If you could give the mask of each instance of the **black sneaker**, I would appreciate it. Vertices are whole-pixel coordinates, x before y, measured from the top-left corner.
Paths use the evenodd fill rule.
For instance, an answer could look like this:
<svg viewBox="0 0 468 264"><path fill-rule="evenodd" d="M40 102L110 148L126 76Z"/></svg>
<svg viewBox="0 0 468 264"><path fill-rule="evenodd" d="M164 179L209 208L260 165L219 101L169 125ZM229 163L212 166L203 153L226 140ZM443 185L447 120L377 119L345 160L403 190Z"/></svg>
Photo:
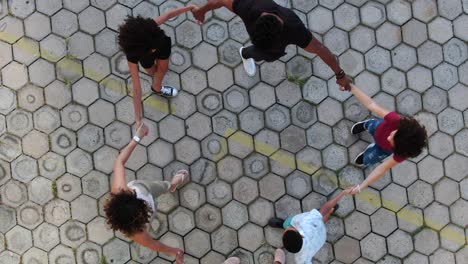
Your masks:
<svg viewBox="0 0 468 264"><path fill-rule="evenodd" d="M364 152L362 152L355 158L354 162L355 164L362 167L363 165L364 167Z"/></svg>
<svg viewBox="0 0 468 264"><path fill-rule="evenodd" d="M369 120L365 120L354 124L351 129L351 133L354 134L358 134L364 131L366 131L365 126L364 128L364 124Z"/></svg>
<svg viewBox="0 0 468 264"><path fill-rule="evenodd" d="M160 91L159 92L155 91L156 94L161 96L168 97L173 97L177 95L178 93L177 89L173 87L169 86L162 86Z"/></svg>
<svg viewBox="0 0 468 264"><path fill-rule="evenodd" d="M279 228L283 228L283 226L284 220L280 218L270 218L268 222L268 224L270 227Z"/></svg>

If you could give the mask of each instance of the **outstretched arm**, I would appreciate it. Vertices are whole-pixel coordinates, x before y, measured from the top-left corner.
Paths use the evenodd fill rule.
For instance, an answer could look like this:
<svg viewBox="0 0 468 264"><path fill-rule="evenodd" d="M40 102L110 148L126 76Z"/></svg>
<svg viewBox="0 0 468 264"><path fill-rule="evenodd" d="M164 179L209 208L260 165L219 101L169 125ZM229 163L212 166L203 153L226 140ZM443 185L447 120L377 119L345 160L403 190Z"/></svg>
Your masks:
<svg viewBox="0 0 468 264"><path fill-rule="evenodd" d="M351 79L343 72L335 55L324 45L318 40L313 36L312 39L309 43L305 50L309 52L317 54L333 71L335 74L337 79L337 83L341 86L346 87L348 91L350 89L349 84L351 83Z"/></svg>
<svg viewBox="0 0 468 264"><path fill-rule="evenodd" d="M349 190L345 190L345 191L340 192L337 196L330 200L325 203L320 209L320 213L321 213L323 218L323 222L327 222L331 214L334 210L334 208L339 201L345 194L349 194L350 193Z"/></svg>
<svg viewBox="0 0 468 264"><path fill-rule="evenodd" d="M128 65L133 85L133 100L134 110L135 120L138 128L141 124L142 117L141 104L141 85L138 72L138 64L128 61Z"/></svg>
<svg viewBox="0 0 468 264"><path fill-rule="evenodd" d="M183 256L184 252L182 249L176 248L171 247L162 243L157 240L155 240L147 233L149 232L143 232L136 234L131 237L130 238L136 242L154 251L166 253L166 254L171 255L176 257L176 263L178 264L182 264L183 262Z"/></svg>
<svg viewBox="0 0 468 264"><path fill-rule="evenodd" d="M349 189L350 193L351 194L355 194L366 188L370 185L377 181L380 178L389 170L393 167L399 163L394 159L392 154L392 157L388 158L381 164L376 167L368 176L362 183Z"/></svg>
<svg viewBox="0 0 468 264"><path fill-rule="evenodd" d="M350 88L351 86L351 91L356 98L370 111L378 116L382 118L386 116L390 111L384 108L378 104L371 98L357 87L351 83Z"/></svg>
<svg viewBox="0 0 468 264"><path fill-rule="evenodd" d="M234 0L208 0L208 2L204 5L193 10L192 11L193 14L195 18L199 23L203 23L205 19L205 16L206 12L223 7L225 7L231 11L232 13L233 9L232 7L233 1Z"/></svg>
<svg viewBox="0 0 468 264"><path fill-rule="evenodd" d="M134 150L138 144L133 138L128 145L122 150L116 159L114 163L114 175L111 188L111 193L116 193L120 190L126 188L126 184L127 184L125 176L125 164ZM141 140L148 132L148 128L143 123L137 130L136 134Z"/></svg>
<svg viewBox="0 0 468 264"><path fill-rule="evenodd" d="M159 25L163 24L164 23L172 18L177 16L181 14L192 10L196 8L196 6L194 5L190 5L188 6L182 7L175 9L169 11L159 16L154 18L154 21Z"/></svg>

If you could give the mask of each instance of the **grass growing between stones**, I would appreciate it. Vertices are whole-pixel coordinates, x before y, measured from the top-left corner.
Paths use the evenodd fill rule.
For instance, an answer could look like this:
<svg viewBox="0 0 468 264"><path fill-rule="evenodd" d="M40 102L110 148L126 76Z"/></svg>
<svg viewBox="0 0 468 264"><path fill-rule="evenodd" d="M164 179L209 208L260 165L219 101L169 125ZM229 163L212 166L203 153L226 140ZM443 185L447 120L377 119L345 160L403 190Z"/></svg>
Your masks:
<svg viewBox="0 0 468 264"><path fill-rule="evenodd" d="M58 197L57 184L55 179L52 183L52 190L54 198L57 198Z"/></svg>
<svg viewBox="0 0 468 264"><path fill-rule="evenodd" d="M296 84L300 87L302 88L304 86L307 81L307 79L302 79L298 76L294 75L287 75L287 79L288 81Z"/></svg>
<svg viewBox="0 0 468 264"><path fill-rule="evenodd" d="M99 261L99 264L107 264L107 261L104 255L102 255Z"/></svg>

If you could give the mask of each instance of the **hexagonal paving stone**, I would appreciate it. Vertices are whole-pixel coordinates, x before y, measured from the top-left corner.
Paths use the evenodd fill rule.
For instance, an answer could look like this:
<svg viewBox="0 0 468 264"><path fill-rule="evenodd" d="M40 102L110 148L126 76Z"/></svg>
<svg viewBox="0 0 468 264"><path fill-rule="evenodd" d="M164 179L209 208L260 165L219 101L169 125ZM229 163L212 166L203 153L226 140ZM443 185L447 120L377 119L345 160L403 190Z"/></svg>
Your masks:
<svg viewBox="0 0 468 264"><path fill-rule="evenodd" d="M423 100L423 105L424 109L428 111L436 114L440 112L447 107L448 103L447 93L443 90L439 88L435 87L432 87L424 93Z"/></svg>
<svg viewBox="0 0 468 264"><path fill-rule="evenodd" d="M71 208L72 218L80 221L86 223L90 222L96 215L97 217L97 205L96 201L88 196L84 195L81 195L71 203Z"/></svg>
<svg viewBox="0 0 468 264"><path fill-rule="evenodd" d="M460 226L466 226L468 223L468 217L462 212L466 212L466 211L468 207L468 202L462 199L460 199L454 203L450 208L450 212L451 218L453 222L454 223Z"/></svg>
<svg viewBox="0 0 468 264"><path fill-rule="evenodd" d="M369 233L371 232L371 227L369 217L359 212L354 212L348 217L344 220L346 230L346 234L357 239L361 239Z"/></svg>
<svg viewBox="0 0 468 264"><path fill-rule="evenodd" d="M228 203L232 198L232 194L231 187L230 185L223 181L216 181L208 185L206 192L207 196L207 201L212 204L221 207Z"/></svg>
<svg viewBox="0 0 468 264"><path fill-rule="evenodd" d="M447 176L457 181L459 181L463 179L463 178L467 176L467 171L468 163L466 163L468 160L466 157L458 154L454 154L450 156L444 161L445 172Z"/></svg>
<svg viewBox="0 0 468 264"><path fill-rule="evenodd" d="M393 64L395 67L404 71L407 71L415 65L416 65L417 61L416 50L404 44L401 44L392 51L392 60Z"/></svg>
<svg viewBox="0 0 468 264"><path fill-rule="evenodd" d="M33 130L23 137L22 141L23 147L23 151L25 154L37 159L39 158L44 154L49 151L49 144L47 135L43 133L36 130Z"/></svg>
<svg viewBox="0 0 468 264"><path fill-rule="evenodd" d="M189 183L186 187L185 185L184 188L180 190L179 194L180 200L181 205L188 208L192 210L194 210L198 208L206 202L206 200L205 191L203 187L197 184L193 183Z"/></svg>
<svg viewBox="0 0 468 264"><path fill-rule="evenodd" d="M432 76L431 71L424 67L420 66L417 66L408 71L407 75L408 83L408 87L414 90L419 92L423 92L425 91L432 86Z"/></svg>
<svg viewBox="0 0 468 264"><path fill-rule="evenodd" d="M6 17L0 20L0 23L2 23L2 27L3 29L1 35L0 33L0 38L1 40L6 42L12 44L22 37L24 35L23 26L22 20L19 19L12 16L6 16Z"/></svg>
<svg viewBox="0 0 468 264"><path fill-rule="evenodd" d="M385 236L387 236L392 233L396 228L397 230L397 225L396 218L394 213L386 209L382 208L381 208L371 216L372 231L375 233Z"/></svg>
<svg viewBox="0 0 468 264"><path fill-rule="evenodd" d="M237 232L225 226L223 226L211 234L212 246L213 249L223 254L227 254L229 253L237 247L238 247Z"/></svg>
<svg viewBox="0 0 468 264"><path fill-rule="evenodd" d="M15 109L17 104L16 99L16 94L11 90L5 87L0 87L0 95L2 96L2 100L0 104L0 113L5 115L9 113L14 109Z"/></svg>
<svg viewBox="0 0 468 264"><path fill-rule="evenodd" d="M279 176L272 174L267 174L269 175L263 177L260 181L259 183L260 193L261 196L271 201L275 201L285 194L285 189L283 181Z"/></svg>
<svg viewBox="0 0 468 264"><path fill-rule="evenodd" d="M373 233L371 233L361 240L360 243L362 254L362 256L373 261L376 261L383 257L387 252L385 240L386 239L382 237Z"/></svg>
<svg viewBox="0 0 468 264"><path fill-rule="evenodd" d="M420 208L424 208L428 205L433 201L433 194L432 187L428 184L422 181L417 181L414 183L407 189L408 193L409 202L413 205Z"/></svg>
<svg viewBox="0 0 468 264"><path fill-rule="evenodd" d="M199 258L206 254L210 249L210 235L200 230L195 229L187 235L184 239L186 247L187 247L186 252L198 258Z"/></svg>
<svg viewBox="0 0 468 264"><path fill-rule="evenodd" d="M322 34L329 30L333 25L333 19L332 12L322 7L317 7L309 13L308 12L308 16L309 28L313 31Z"/></svg>
<svg viewBox="0 0 468 264"><path fill-rule="evenodd" d="M403 36L403 41L414 47L416 47L423 43L428 38L426 25L418 20L412 19L407 23L403 26L402 30Z"/></svg>
<svg viewBox="0 0 468 264"><path fill-rule="evenodd" d="M351 263L360 257L360 252L359 241L356 240L346 236L337 241L334 245L335 255L336 259L345 263Z"/></svg>
<svg viewBox="0 0 468 264"><path fill-rule="evenodd" d="M313 190L323 195L328 195L330 194L337 189L338 185L338 182L337 177L335 173L329 170L325 169L321 169L312 175L312 180Z"/></svg>
<svg viewBox="0 0 468 264"><path fill-rule="evenodd" d="M439 64L443 60L443 56L442 47L439 45L431 41L428 41L419 47L417 51L418 55L418 62L421 64L430 68L433 68Z"/></svg>
<svg viewBox="0 0 468 264"><path fill-rule="evenodd" d="M439 132L438 132L432 136L429 140L428 146L429 152L429 153L438 158L439 158L443 159L447 157L453 152L454 148L452 139L446 134Z"/></svg>
<svg viewBox="0 0 468 264"><path fill-rule="evenodd" d="M272 203L262 198L259 198L254 202L249 205L249 220L259 225L264 226L267 224L269 219L274 216L275 213L274 208Z"/></svg>
<svg viewBox="0 0 468 264"><path fill-rule="evenodd" d="M198 25L190 21L186 21L179 25L176 30L177 42L181 45L188 48L192 48L196 46L202 40L202 36L201 31Z"/></svg>
<svg viewBox="0 0 468 264"><path fill-rule="evenodd" d="M5 205L0 205L0 214L2 221L0 224L0 231L4 234L14 226L16 225L16 217L15 210Z"/></svg>
<svg viewBox="0 0 468 264"><path fill-rule="evenodd" d="M4 85L15 90L17 90L27 83L28 79L26 66L22 64L20 64L16 62L11 62L11 63L4 67L1 72L2 74L2 80Z"/></svg>
<svg viewBox="0 0 468 264"><path fill-rule="evenodd" d="M302 148L306 146L306 138L305 131L302 129L298 127L294 126L289 126L289 127L283 130L280 135L281 143L282 148L284 149L295 153L302 149Z"/></svg>
<svg viewBox="0 0 468 264"><path fill-rule="evenodd" d="M462 25L468 21L468 17L466 15L462 15L454 21L454 35L458 37L465 41L468 40L468 34L467 30Z"/></svg>
<svg viewBox="0 0 468 264"><path fill-rule="evenodd" d="M264 127L264 117L262 111L259 110L253 107L249 107L243 111L239 116L240 122L240 128L246 132L250 134L254 134L256 133ZM232 133L235 132L229 130L231 134Z"/></svg>
<svg viewBox="0 0 468 264"><path fill-rule="evenodd" d="M255 200L258 196L258 188L257 183L253 180L249 178L245 177L243 177L237 181L233 184L233 197L238 201L245 204L248 204Z"/></svg>
<svg viewBox="0 0 468 264"><path fill-rule="evenodd" d="M286 178L286 186L287 192L288 194L293 196L296 198L300 199L302 198L312 191L312 186L310 176L298 171L296 171Z"/></svg>
<svg viewBox="0 0 468 264"><path fill-rule="evenodd" d="M30 183L28 187L29 200L30 200L38 204L43 205L47 203L49 201L54 198L53 188L52 183L51 181L45 178L41 177L35 177Z"/></svg>
<svg viewBox="0 0 468 264"><path fill-rule="evenodd" d="M414 244L415 250L424 254L429 255L435 251L438 248L439 244L438 234L434 231L430 229L426 228L425 227L422 231L415 235L414 240Z"/></svg>
<svg viewBox="0 0 468 264"><path fill-rule="evenodd" d="M398 44L402 42L402 40L401 27L399 27L389 22L386 22L383 24L377 29L376 34L376 39L378 44L383 47L389 49L391 49L397 46ZM368 48L368 49L371 48L370 44Z"/></svg>
<svg viewBox="0 0 468 264"><path fill-rule="evenodd" d="M126 263L130 258L130 252L128 243L125 242L119 239L114 239L103 247L103 254L107 260L113 263Z"/></svg>
<svg viewBox="0 0 468 264"><path fill-rule="evenodd" d="M406 196L406 190L402 187L393 183L389 185L382 191L382 203L384 207L392 211L396 212L398 211L405 206L408 202Z"/></svg>
<svg viewBox="0 0 468 264"><path fill-rule="evenodd" d="M50 133L60 126L60 117L59 112L51 107L46 105L46 106L41 107L39 110L35 111L33 116L34 118L34 127L38 130L45 133L49 134Z"/></svg>
<svg viewBox="0 0 468 264"><path fill-rule="evenodd" d="M5 234L5 238L7 245L7 249L19 254L22 254L31 247L32 247L32 236L30 231L20 226L16 226L13 228Z"/></svg>
<svg viewBox="0 0 468 264"><path fill-rule="evenodd" d="M63 244L73 248L77 248L78 246L79 245L85 241L87 237L87 234L85 229L85 225L77 221L74 221L70 220L60 227L60 233L61 241Z"/></svg>
<svg viewBox="0 0 468 264"><path fill-rule="evenodd" d="M46 251L50 251L53 248L60 243L59 234L58 228L48 223L42 223L40 226L33 231L33 238L34 246L41 249Z"/></svg>
<svg viewBox="0 0 468 264"><path fill-rule="evenodd" d="M44 208L44 216L46 221L56 226L59 226L68 220L71 216L70 208L70 204L64 201L59 199L57 199L50 201Z"/></svg>
<svg viewBox="0 0 468 264"><path fill-rule="evenodd" d="M56 181L57 191L57 196L60 198L70 202L80 195L82 190L81 187L81 182L79 178L70 174L67 173L61 177Z"/></svg>
<svg viewBox="0 0 468 264"><path fill-rule="evenodd" d="M373 48L366 53L365 58L366 65L369 70L378 74L381 74L391 66L391 61L389 52L377 46Z"/></svg>
<svg viewBox="0 0 468 264"><path fill-rule="evenodd" d="M269 84L270 85L275 86L279 84L284 78L286 74L285 69L286 71L284 63L277 61L274 62L262 64L260 68L260 75L262 76L262 80Z"/></svg>
<svg viewBox="0 0 468 264"><path fill-rule="evenodd" d="M431 228L436 230L440 230L446 225L449 223L449 211L447 207L436 202L435 202L431 204L431 205L424 209L424 214L426 221L425 221L427 226Z"/></svg>
<svg viewBox="0 0 468 264"><path fill-rule="evenodd" d="M450 89L452 87L458 82L457 69L456 67L451 65L447 63L442 63L435 68L433 72L434 84L439 87L446 90Z"/></svg>
<svg viewBox="0 0 468 264"><path fill-rule="evenodd" d="M35 61L40 56L39 47L39 43L31 39L27 38L23 38L16 42L13 46L13 54L16 61L27 64L28 65ZM4 62L0 62L0 65L6 64L7 61L11 60L11 57L8 55L5 56L7 57L3 59Z"/></svg>
<svg viewBox="0 0 468 264"><path fill-rule="evenodd" d="M238 233L239 239L239 246L250 251L254 251L261 246L264 239L263 235L263 231L262 228L256 225L249 223L248 223L240 229Z"/></svg>
<svg viewBox="0 0 468 264"><path fill-rule="evenodd" d="M237 230L238 229L247 222L248 222L248 214L247 207L244 205L236 201L232 201L227 204L227 205L223 207L222 212L223 223L227 226Z"/></svg>

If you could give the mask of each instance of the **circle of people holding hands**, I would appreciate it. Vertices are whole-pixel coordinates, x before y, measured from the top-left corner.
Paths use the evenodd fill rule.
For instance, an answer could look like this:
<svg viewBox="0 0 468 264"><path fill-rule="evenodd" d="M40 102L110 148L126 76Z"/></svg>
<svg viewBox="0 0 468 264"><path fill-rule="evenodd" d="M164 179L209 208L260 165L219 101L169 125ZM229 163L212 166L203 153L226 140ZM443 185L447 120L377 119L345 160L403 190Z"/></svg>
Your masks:
<svg viewBox="0 0 468 264"><path fill-rule="evenodd" d="M283 229L282 240L284 249L295 254L295 263L300 264L311 264L314 256L326 242L326 228L325 223L333 212L337 210L339 200L346 194L353 195L360 192L376 181L397 164L420 154L427 143L427 134L424 126L411 117L405 117L384 108L353 84L351 80L341 68L335 55L318 40L311 33L293 11L277 4L272 0L209 0L206 4L200 7L192 5L175 9L154 18L128 17L119 29L118 43L126 56L133 85L134 94L133 99L137 130L134 137L126 147L122 149L114 164L114 175L111 186L111 194L105 205L107 222L113 230L118 230L129 238L147 248L174 256L177 264L184 262L184 250L166 245L154 239L149 233L150 224L157 212L157 197L168 192L174 192L179 187L189 181L189 173L185 170L179 170L170 181L159 181L137 180L127 182L125 174L125 165L136 146L149 133L148 128L142 121L141 98L141 85L138 72L140 64L153 79L152 92L165 97L175 97L178 92L176 88L162 85L162 81L168 70L171 47L171 40L160 27L165 22L185 12L190 12L201 25L205 20L205 14L209 11L224 7L241 18L250 37L252 45L240 48L239 53L248 76L254 76L256 72L256 61L272 62L283 56L288 45L296 45L308 52L318 55L335 73L336 81L342 91L350 92L370 111L377 117L359 122L352 126L351 133L356 134L366 132L372 135L375 141L356 156L354 163L358 166L365 167L381 162L362 182L343 191L320 208L283 219L273 218L269 220L268 225ZM276 249L274 264L285 264L285 252L281 249ZM241 261L234 256L225 260L226 264L237 264Z"/></svg>

